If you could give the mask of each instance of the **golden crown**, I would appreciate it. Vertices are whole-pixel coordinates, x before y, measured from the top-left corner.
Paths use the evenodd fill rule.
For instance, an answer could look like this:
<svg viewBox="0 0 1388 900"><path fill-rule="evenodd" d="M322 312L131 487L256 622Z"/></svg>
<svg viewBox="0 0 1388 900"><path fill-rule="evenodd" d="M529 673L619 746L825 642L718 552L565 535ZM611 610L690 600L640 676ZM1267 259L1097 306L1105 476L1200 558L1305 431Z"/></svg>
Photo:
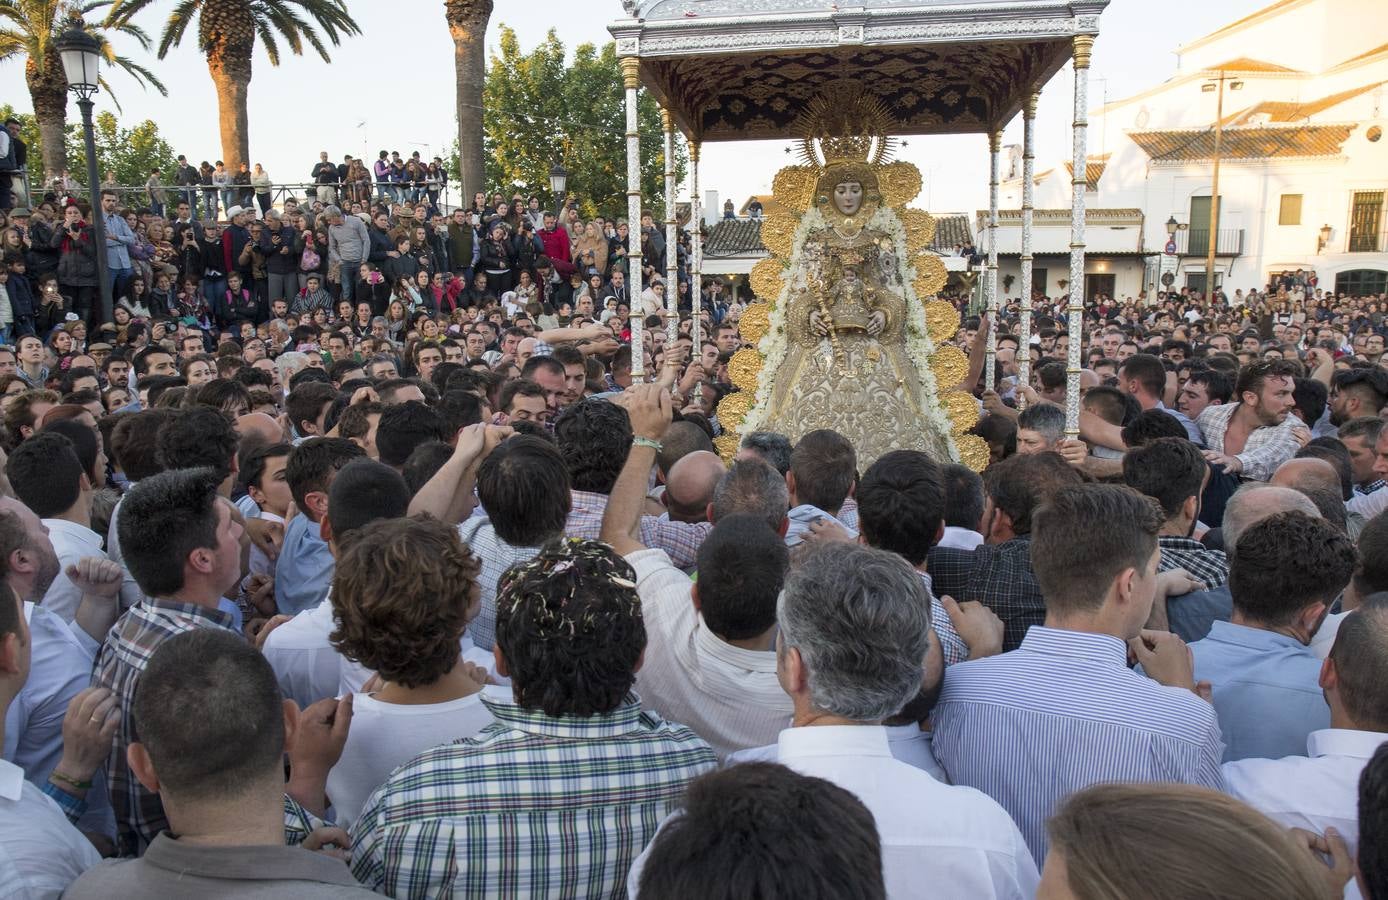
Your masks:
<svg viewBox="0 0 1388 900"><path fill-rule="evenodd" d="M868 93L857 82L843 81L827 85L808 104L795 123L794 130L801 135L800 157L807 163L821 168L844 163L865 163L879 166L889 161L897 146L896 139L889 135L894 119L881 99Z"/></svg>

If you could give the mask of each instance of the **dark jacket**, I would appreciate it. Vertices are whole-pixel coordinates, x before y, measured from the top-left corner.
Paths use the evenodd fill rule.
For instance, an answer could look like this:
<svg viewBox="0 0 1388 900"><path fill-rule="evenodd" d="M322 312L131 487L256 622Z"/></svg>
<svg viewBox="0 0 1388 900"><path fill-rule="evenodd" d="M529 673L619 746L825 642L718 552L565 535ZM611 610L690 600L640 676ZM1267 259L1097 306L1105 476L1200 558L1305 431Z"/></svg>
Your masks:
<svg viewBox="0 0 1388 900"><path fill-rule="evenodd" d="M382 272L390 283L393 284L401 280L413 279L416 275L420 268L418 260L412 255L403 255L399 257L388 259L383 267Z"/></svg>
<svg viewBox="0 0 1388 900"><path fill-rule="evenodd" d="M60 284L77 287L97 286L98 280L95 241L91 226L83 221L76 238L71 238L67 229L60 227L56 229L50 241L50 246L60 252L57 268Z"/></svg>
<svg viewBox="0 0 1388 900"><path fill-rule="evenodd" d="M31 246L25 253L27 274L34 277L56 271L61 251L55 248L52 243L54 232L54 225L33 217L28 225Z"/></svg>
<svg viewBox="0 0 1388 900"><path fill-rule="evenodd" d="M265 255L267 272L278 275L291 274L298 271L300 255L297 248L297 233L293 227L282 224L278 230L274 230L267 224L261 235L260 246ZM276 235L281 239L277 245L273 239Z"/></svg>
<svg viewBox="0 0 1388 900"><path fill-rule="evenodd" d="M395 251L396 247L395 243L388 232L371 225L368 229L369 247L367 260L376 264L380 267L385 265L390 258L389 253Z"/></svg>
<svg viewBox="0 0 1388 900"><path fill-rule="evenodd" d="M14 327L17 334L25 334L34 333L35 301L28 279L23 275L16 273L9 273L6 286L14 319Z"/></svg>

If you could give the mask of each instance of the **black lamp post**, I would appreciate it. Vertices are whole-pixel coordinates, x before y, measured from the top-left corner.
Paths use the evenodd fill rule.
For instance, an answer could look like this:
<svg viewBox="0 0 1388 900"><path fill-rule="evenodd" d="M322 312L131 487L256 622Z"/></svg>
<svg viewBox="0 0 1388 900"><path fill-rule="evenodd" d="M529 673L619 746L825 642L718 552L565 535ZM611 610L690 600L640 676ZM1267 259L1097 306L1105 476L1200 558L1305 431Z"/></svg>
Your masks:
<svg viewBox="0 0 1388 900"><path fill-rule="evenodd" d="M557 161L549 173L550 186L556 199L556 220L561 226L563 222L563 213L566 196L567 181L568 173Z"/></svg>
<svg viewBox="0 0 1388 900"><path fill-rule="evenodd" d="M68 29L61 35L56 43L70 90L77 95L77 101L82 117L90 199L92 204L92 224L97 252L96 257L99 286L99 312L101 324L112 321L112 307L111 284L107 255L105 222L102 206L94 134L92 97L99 89L98 69L101 53L101 43L83 28L80 20L74 19Z"/></svg>

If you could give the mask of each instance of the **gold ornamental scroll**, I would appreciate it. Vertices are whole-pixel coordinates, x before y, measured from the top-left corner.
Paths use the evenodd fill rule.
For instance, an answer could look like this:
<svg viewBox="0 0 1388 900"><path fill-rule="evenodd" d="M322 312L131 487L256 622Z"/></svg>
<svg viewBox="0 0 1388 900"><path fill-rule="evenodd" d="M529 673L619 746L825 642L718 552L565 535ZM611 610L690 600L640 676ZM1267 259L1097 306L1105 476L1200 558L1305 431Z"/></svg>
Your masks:
<svg viewBox="0 0 1388 900"><path fill-rule="evenodd" d="M804 214L814 203L814 192L818 173L813 167L800 165L786 167L780 170L773 179L773 197L779 204L797 215Z"/></svg>
<svg viewBox="0 0 1388 900"><path fill-rule="evenodd" d="M786 215L774 214L763 218L760 233L763 245L772 255L782 260L789 260L792 253L794 236L799 224L799 219Z"/></svg>
<svg viewBox="0 0 1388 900"><path fill-rule="evenodd" d="M895 208L903 207L918 197L923 186L922 176L918 168L911 163L897 161L879 167L878 176L883 204Z"/></svg>
<svg viewBox="0 0 1388 900"><path fill-rule="evenodd" d="M773 257L759 261L753 266L748 278L749 283L757 298L773 304L780 295L784 282L784 269L780 260Z"/></svg>
<svg viewBox="0 0 1388 900"><path fill-rule="evenodd" d="M938 346L950 341L957 332L959 327L959 313L953 305L946 301L932 301L924 304L927 331L932 342Z"/></svg>
<svg viewBox="0 0 1388 900"><path fill-rule="evenodd" d="M915 263L916 276L913 282L913 288L919 300L924 303L930 297L937 295L945 286L948 280L948 272L943 262L938 256L926 255L918 258Z"/></svg>
<svg viewBox="0 0 1388 900"><path fill-rule="evenodd" d="M738 323L740 334L746 346L756 347L770 328L770 304L759 302L749 305L743 312Z"/></svg>

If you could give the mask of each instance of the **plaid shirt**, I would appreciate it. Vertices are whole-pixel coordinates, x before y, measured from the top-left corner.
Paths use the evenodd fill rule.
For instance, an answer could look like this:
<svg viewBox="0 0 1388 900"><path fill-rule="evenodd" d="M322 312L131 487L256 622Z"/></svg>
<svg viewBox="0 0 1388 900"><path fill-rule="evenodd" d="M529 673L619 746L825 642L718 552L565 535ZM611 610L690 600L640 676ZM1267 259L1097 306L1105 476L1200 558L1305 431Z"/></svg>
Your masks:
<svg viewBox="0 0 1388 900"><path fill-rule="evenodd" d="M493 696L483 698L497 720L477 735L429 750L397 769L367 802L353 829L352 872L365 886L395 898L455 896L499 898L540 897L623 898L629 867L693 778L717 767L714 751L691 731L642 711L634 694L612 712L586 717L552 717Z"/></svg>
<svg viewBox="0 0 1388 900"><path fill-rule="evenodd" d="M112 628L95 658L92 685L109 688L118 698L121 720L105 769L117 825L117 849L120 856L139 856L159 833L168 827L159 795L144 788L129 769L125 753L130 744L138 740L131 715L135 691L139 678L150 658L163 641L178 634L201 628L219 628L238 634L228 613L174 600L146 598L125 612Z"/></svg>
<svg viewBox="0 0 1388 900"><path fill-rule="evenodd" d="M686 523L674 521L665 516L644 515L641 520L640 542L647 547L664 550L676 568L689 570L695 567L698 549L713 527L710 522ZM573 490L571 509L565 528L565 535L570 538L598 540L608 498L605 494Z"/></svg>
<svg viewBox="0 0 1388 900"><path fill-rule="evenodd" d="M1020 536L1000 544L983 544L971 551L937 547L928 552L927 568L932 578L934 595L950 595L958 602L977 601L991 609L1005 624L1003 650L1008 651L1017 649L1030 626L1041 624L1045 617L1045 604L1031 567L1029 536Z"/></svg>
<svg viewBox="0 0 1388 900"><path fill-rule="evenodd" d="M1292 433L1294 428L1306 427L1295 414L1288 414L1285 420L1277 425L1258 427L1249 433L1242 452L1233 455L1242 463L1241 477L1248 480L1267 481L1282 463L1292 458L1301 446ZM1225 455L1224 438L1234 413L1240 408L1239 402L1208 406L1198 417L1198 423L1204 435L1206 448Z"/></svg>
<svg viewBox="0 0 1388 900"><path fill-rule="evenodd" d="M1159 572L1164 572L1179 568L1184 569L1197 578L1205 582L1207 590L1223 586L1228 579L1229 569L1226 554L1222 551L1209 549L1199 542L1190 538L1171 535L1159 535L1158 542L1160 551Z"/></svg>
<svg viewBox="0 0 1388 900"><path fill-rule="evenodd" d="M1372 494L1384 487L1385 483L1383 480L1375 480L1356 487L1355 490L1359 493L1366 495Z"/></svg>

